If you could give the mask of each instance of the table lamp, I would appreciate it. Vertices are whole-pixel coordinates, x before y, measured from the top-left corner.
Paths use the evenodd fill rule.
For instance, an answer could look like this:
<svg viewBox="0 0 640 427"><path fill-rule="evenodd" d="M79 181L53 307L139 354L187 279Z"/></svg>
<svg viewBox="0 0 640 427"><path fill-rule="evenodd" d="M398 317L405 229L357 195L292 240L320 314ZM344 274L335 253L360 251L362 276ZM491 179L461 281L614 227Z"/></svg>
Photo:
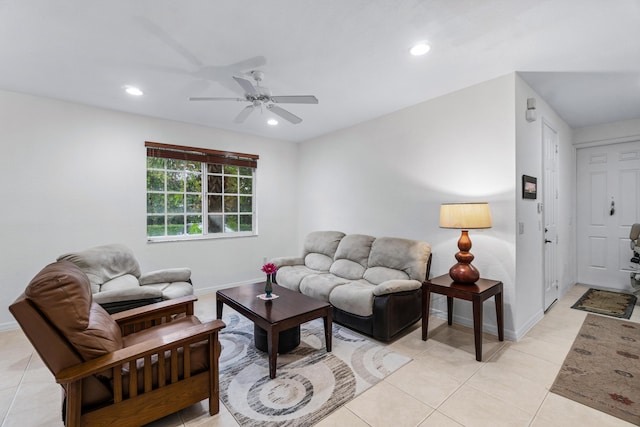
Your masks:
<svg viewBox="0 0 640 427"><path fill-rule="evenodd" d="M468 233L468 229L476 229L491 228L492 224L488 203L478 202L480 203L460 203L442 204L440 211L440 228L446 228L461 229L462 231L458 244L459 251L455 256L457 263L449 269L449 275L455 282L469 284L475 283L480 277L479 271L470 262L475 258L469 251L472 246Z"/></svg>

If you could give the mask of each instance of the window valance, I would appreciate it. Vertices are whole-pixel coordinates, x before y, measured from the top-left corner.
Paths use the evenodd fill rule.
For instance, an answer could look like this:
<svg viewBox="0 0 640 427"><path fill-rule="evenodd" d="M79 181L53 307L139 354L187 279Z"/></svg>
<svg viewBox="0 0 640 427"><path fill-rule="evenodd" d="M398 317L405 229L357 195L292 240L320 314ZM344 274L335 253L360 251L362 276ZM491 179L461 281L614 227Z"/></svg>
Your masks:
<svg viewBox="0 0 640 427"><path fill-rule="evenodd" d="M258 155L224 151L202 148L168 144L146 141L145 146L147 149L147 156L151 157L166 158L180 160L186 160L217 164L232 165L243 167L257 168Z"/></svg>

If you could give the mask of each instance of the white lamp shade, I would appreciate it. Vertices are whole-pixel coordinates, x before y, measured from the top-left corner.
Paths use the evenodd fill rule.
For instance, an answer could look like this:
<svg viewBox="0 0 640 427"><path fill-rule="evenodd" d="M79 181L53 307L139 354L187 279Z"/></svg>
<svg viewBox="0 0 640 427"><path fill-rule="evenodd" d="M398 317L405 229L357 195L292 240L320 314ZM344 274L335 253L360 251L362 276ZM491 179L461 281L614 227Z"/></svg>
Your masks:
<svg viewBox="0 0 640 427"><path fill-rule="evenodd" d="M465 229L476 229L489 228L492 226L491 215L488 203L460 203L442 204L440 211L440 227L444 228Z"/></svg>

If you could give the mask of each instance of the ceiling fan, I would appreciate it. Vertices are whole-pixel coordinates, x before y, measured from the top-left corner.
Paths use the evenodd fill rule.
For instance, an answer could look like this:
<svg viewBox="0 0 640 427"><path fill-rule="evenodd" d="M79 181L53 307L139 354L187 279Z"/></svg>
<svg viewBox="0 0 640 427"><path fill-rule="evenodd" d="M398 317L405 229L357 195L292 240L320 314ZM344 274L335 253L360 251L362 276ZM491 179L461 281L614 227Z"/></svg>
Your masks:
<svg viewBox="0 0 640 427"><path fill-rule="evenodd" d="M244 98L222 97L190 97L189 101L229 101L250 102L251 104L243 109L235 118L234 122L239 123L243 123L254 110L263 106L268 110L286 120L294 124L302 122L301 118L275 104L293 103L294 104L318 104L318 99L312 95L304 95L278 96L272 95L269 89L259 85L264 77L264 73L258 70L250 71L250 75L255 81L255 86L249 78L233 76L233 78L241 87L245 93Z"/></svg>

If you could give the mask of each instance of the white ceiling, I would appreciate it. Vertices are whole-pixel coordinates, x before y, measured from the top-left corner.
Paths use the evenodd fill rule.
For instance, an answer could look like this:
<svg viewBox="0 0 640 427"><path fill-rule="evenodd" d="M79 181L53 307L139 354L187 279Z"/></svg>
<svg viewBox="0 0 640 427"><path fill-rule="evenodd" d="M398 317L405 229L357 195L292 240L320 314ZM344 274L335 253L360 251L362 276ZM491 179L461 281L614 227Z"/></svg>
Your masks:
<svg viewBox="0 0 640 427"><path fill-rule="evenodd" d="M250 133L282 140L300 141L355 124L517 70L544 97L573 128L640 116L640 0L311 0L188 0L118 0L102 1L70 0L0 0L0 89L40 95L134 113ZM276 95L316 95L319 105L281 105L305 120L296 126L282 120L275 128L265 124L271 113L254 114L241 126L232 121L245 104L233 102L189 102L191 96L243 96L232 77L257 67L265 72L264 84ZM427 40L433 49L423 57L409 57L408 48L417 40ZM122 92L124 85L138 85L146 94L136 99Z"/></svg>

